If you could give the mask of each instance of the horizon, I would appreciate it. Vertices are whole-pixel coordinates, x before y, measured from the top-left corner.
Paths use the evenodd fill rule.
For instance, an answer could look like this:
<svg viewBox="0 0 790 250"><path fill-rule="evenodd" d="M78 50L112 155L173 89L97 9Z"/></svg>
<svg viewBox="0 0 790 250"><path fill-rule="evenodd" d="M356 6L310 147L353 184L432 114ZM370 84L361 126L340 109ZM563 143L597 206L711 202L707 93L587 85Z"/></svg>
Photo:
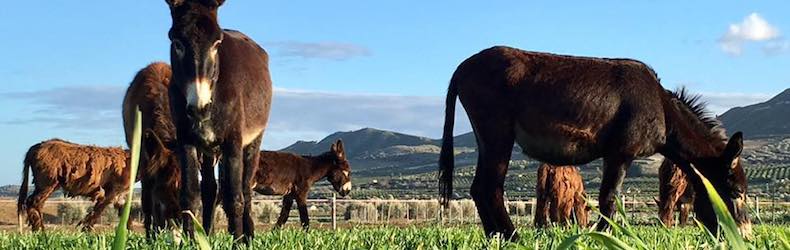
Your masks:
<svg viewBox="0 0 790 250"><path fill-rule="evenodd" d="M481 50L496 45L507 45L522 49L581 56L633 58L644 62L655 69L667 90L685 86L709 103L709 110L718 116L729 109L767 101L790 86L790 72L776 69L790 68L790 20L784 12L790 7L790 2L778 1L723 3L715 1L658 3L642 2L622 2L562 4L509 1L494 4L471 1L443 2L402 1L389 3L355 2L266 2L233 0L226 3L218 10L221 27L243 31L269 52L271 73L275 88L272 111L262 148L281 149L298 141L317 141L334 132L356 130L368 127L435 139L441 136L444 114L444 96L451 74L462 60ZM164 1L135 1L113 2L90 0L77 3L70 1L15 1L0 10L0 32L11 38L0 41L9 59L0 63L0 75L4 76L0 125L4 142L0 148L0 161L5 167L0 178L0 185L19 183L24 154L31 145L50 138L62 138L76 143L109 146L125 145L120 110L123 94L135 73L150 62L159 61L169 62L169 11ZM456 114L456 136L472 130L460 107Z"/></svg>

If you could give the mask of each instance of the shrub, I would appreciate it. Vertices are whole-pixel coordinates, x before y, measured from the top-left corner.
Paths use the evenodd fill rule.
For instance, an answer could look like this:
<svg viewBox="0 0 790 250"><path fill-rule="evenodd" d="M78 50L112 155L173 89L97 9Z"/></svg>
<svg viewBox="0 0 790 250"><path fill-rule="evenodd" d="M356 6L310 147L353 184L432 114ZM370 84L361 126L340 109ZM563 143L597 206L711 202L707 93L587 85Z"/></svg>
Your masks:
<svg viewBox="0 0 790 250"><path fill-rule="evenodd" d="M62 223L67 224L73 224L78 222L83 219L83 218L87 213L87 205L80 203L62 203L58 205L57 213L60 218Z"/></svg>

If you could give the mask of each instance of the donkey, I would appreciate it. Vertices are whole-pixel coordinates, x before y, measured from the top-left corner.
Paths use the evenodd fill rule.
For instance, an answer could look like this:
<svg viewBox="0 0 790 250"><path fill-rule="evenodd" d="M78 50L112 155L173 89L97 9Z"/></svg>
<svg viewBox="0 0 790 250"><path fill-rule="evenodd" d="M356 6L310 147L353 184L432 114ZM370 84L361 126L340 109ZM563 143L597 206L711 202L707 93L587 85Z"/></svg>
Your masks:
<svg viewBox="0 0 790 250"><path fill-rule="evenodd" d="M23 171L23 178L19 193L17 209L20 222L23 214L27 212L28 222L34 232L44 229L41 209L48 198L60 186L68 196L83 196L88 197L96 203L84 219L79 222L84 231L91 231L104 210L109 205L114 203L127 192L130 184L130 168L126 167L130 156L128 151L120 148L110 148L80 145L58 139L51 139L31 146L25 155ZM28 177L31 167L35 189L33 194L28 198Z"/></svg>
<svg viewBox="0 0 790 250"><path fill-rule="evenodd" d="M660 153L674 162L690 177L698 195L695 202L695 209L701 221L712 231L717 230L717 222L700 179L694 172L694 168L711 181L744 232L749 228L750 222L744 203L747 185L743 168L736 164L742 150L742 133L737 132L725 143L709 129L720 124L708 114L696 96L690 96L682 89L676 92L666 91L661 85L656 73L644 63L629 59L612 59L569 56L527 51L501 46L496 46L477 53L460 64L452 76L447 93L445 124L439 162L439 188L442 204L447 206L452 190L452 174L454 167L452 140L456 98L460 100L468 115L478 144L478 163L471 189L486 235L500 234L512 240L519 239L504 206L503 187L514 141L520 145L524 154L534 159L553 165L579 165L603 157L604 168L599 198L600 210L604 216L613 216L615 195L620 192L626 169L635 158ZM602 230L610 227L605 221L600 221L597 229Z"/></svg>
<svg viewBox="0 0 790 250"><path fill-rule="evenodd" d="M686 225L695 195L692 185L689 185L689 180L685 173L682 172L678 166L674 164L668 159L664 159L659 169L659 199L656 201L659 209L659 217L663 224L668 227L674 226L674 211L679 211L678 225Z"/></svg>
<svg viewBox="0 0 790 250"><path fill-rule="evenodd" d="M546 217L550 217L551 221L566 224L575 220L582 228L587 226L589 210L587 206L582 177L576 167L572 166L553 166L543 163L538 169L538 179L536 187L536 212L534 221L536 227L543 227L547 225Z"/></svg>
<svg viewBox="0 0 790 250"><path fill-rule="evenodd" d="M214 204L217 196L217 184L213 166L215 159L219 159L220 187L223 199L222 203L228 219L228 230L235 238L247 243L254 235L254 224L250 215L251 201L251 181L259 160L259 149L268 118L271 104L272 88L268 65L268 55L259 45L241 32L221 29L217 21L217 11L225 0L166 0L171 12L172 24L168 34L171 41L170 55L173 75L169 90L172 118L176 128L177 146L175 150L181 165L181 184L180 203L181 209L196 212L197 194L200 193L203 206L203 222L207 230L211 230L215 206L204 204ZM190 216L185 214L181 217L184 231L192 237L194 229ZM203 178L198 185L198 171Z"/></svg>
<svg viewBox="0 0 790 250"><path fill-rule="evenodd" d="M174 175L180 174L178 160L166 145L175 145L175 128L172 121L169 102L168 90L172 73L170 66L162 62L156 62L148 65L137 73L127 89L122 106L122 115L127 145L131 147L134 124L134 114L136 106L140 108L142 115L142 128L143 134L140 157L140 177L142 189L141 202L146 233L147 237L151 238L155 232L160 230L165 226L168 219L176 219L178 214L178 203L172 204L160 204L164 202L177 200L178 178L173 179Z"/></svg>
<svg viewBox="0 0 790 250"><path fill-rule="evenodd" d="M302 226L306 231L309 227L309 219L306 201L310 188L316 181L326 178L341 196L346 196L351 190L350 165L346 158L342 141L339 140L331 146L330 151L316 156L301 156L283 152L261 151L261 158L258 171L256 173L254 191L264 195L283 195L282 209L275 227L280 227L287 222L293 201L296 200Z"/></svg>

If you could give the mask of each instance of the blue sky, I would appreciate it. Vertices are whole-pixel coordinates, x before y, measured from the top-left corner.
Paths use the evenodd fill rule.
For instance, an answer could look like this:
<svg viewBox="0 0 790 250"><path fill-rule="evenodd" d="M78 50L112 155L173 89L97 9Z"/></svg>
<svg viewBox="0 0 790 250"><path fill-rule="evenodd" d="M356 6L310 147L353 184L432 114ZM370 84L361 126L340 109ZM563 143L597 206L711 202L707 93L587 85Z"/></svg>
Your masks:
<svg viewBox="0 0 790 250"><path fill-rule="evenodd" d="M442 99L450 76L459 62L482 49L495 45L508 45L524 49L585 56L628 57L643 61L655 68L667 89L685 84L694 92L703 94L714 112L723 112L728 108L762 101L790 86L790 70L790 52L790 20L787 16L790 1L626 1L588 1L569 4L508 1L275 1L229 0L219 11L221 27L244 31L270 52L272 77L276 88L270 127L264 140L264 148L279 149L297 140L316 140L334 131L372 127L395 130L437 138L441 132ZM47 1L11 1L0 7L0 44L5 60L0 60L0 72L3 87L0 91L0 129L3 141L0 145L0 184L18 183L23 155L29 146L44 139L58 137L80 143L106 145L123 145L120 105L125 88L136 71L152 61L168 61L169 10L162 0L144 1L51 0ZM457 133L469 131L469 125L458 115Z"/></svg>

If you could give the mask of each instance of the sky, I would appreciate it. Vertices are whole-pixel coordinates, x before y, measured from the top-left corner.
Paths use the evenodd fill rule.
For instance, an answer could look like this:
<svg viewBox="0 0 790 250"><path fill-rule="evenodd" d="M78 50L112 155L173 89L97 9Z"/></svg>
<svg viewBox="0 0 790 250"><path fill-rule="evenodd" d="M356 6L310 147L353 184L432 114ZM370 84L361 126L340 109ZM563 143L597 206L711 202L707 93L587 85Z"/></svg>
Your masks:
<svg viewBox="0 0 790 250"><path fill-rule="evenodd" d="M443 99L450 76L460 62L478 51L496 45L506 45L528 50L585 56L634 58L651 65L658 73L665 88L688 87L692 92L702 94L712 112L719 114L732 107L762 102L790 86L790 70L790 54L790 19L787 15L790 1L582 1L574 3L536 3L529 1L280 1L228 0L219 10L220 27L243 31L265 48L270 55L270 68L275 88L272 113L263 144L264 149L280 149L298 140L318 140L335 131L347 131L370 127L438 138L443 124ZM161 0L145 1L50 0L46 1L9 1L0 8L0 44L4 60L0 61L0 184L19 184L23 157L28 147L43 140L56 137L83 144L110 146L124 145L120 106L126 88L137 70L154 61L169 61L169 41L166 35L171 23L168 6ZM456 117L456 134L471 131L461 109Z"/></svg>

